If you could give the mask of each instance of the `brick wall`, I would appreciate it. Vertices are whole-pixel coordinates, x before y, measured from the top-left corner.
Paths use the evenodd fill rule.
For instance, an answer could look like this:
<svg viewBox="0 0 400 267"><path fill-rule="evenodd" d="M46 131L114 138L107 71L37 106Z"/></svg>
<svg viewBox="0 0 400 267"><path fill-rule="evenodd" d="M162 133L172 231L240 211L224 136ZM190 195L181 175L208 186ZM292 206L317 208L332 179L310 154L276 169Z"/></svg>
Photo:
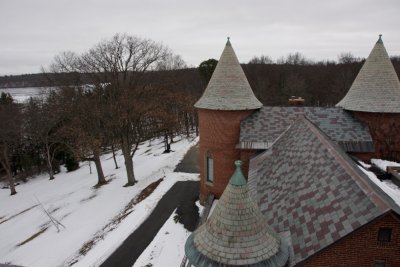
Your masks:
<svg viewBox="0 0 400 267"><path fill-rule="evenodd" d="M364 160L374 158L382 158L390 160L400 161L400 114L380 113L354 112L355 117L368 124L375 146L375 153L371 153L360 155Z"/></svg>
<svg viewBox="0 0 400 267"><path fill-rule="evenodd" d="M199 156L200 160L200 200L202 201L211 193L218 197L222 194L227 184L235 169L234 161L240 159L240 150L235 148L239 142L240 128L240 121L249 115L254 111L225 111L198 109L200 137L200 152ZM209 184L206 180L206 165L205 161L207 151L213 156L214 174L214 182Z"/></svg>
<svg viewBox="0 0 400 267"><path fill-rule="evenodd" d="M297 266L313 267L317 266L332 267L361 267L365 266L369 267L373 267L375 260L386 260L386 267L400 267L400 222L398 216L392 213L390 213L380 218L358 230L310 258ZM380 227L389 227L393 228L392 233L392 241L386 244L377 242L378 232Z"/></svg>

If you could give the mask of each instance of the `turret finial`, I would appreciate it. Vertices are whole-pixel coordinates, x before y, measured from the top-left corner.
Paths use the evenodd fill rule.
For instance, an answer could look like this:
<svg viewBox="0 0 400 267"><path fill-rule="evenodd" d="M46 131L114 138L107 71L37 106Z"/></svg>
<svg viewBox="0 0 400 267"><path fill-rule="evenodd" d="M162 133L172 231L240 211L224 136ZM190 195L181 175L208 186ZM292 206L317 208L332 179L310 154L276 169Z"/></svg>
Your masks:
<svg viewBox="0 0 400 267"><path fill-rule="evenodd" d="M231 185L240 186L246 185L246 181L241 168L242 164L242 162L241 160L237 160L235 161L236 169L230 180Z"/></svg>
<svg viewBox="0 0 400 267"><path fill-rule="evenodd" d="M226 45L230 45L229 46L231 45L230 41L230 37L227 37L227 41Z"/></svg>
<svg viewBox="0 0 400 267"><path fill-rule="evenodd" d="M379 38L377 42L378 43L383 43L382 38L382 34L379 34Z"/></svg>

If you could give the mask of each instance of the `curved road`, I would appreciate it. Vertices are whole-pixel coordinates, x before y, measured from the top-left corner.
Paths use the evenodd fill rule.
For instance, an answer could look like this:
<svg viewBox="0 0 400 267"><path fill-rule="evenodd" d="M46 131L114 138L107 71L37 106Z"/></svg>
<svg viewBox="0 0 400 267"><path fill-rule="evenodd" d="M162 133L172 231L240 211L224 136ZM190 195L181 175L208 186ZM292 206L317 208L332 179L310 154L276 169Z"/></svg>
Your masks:
<svg viewBox="0 0 400 267"><path fill-rule="evenodd" d="M171 188L161 199L151 214L120 246L100 267L113 267L115 266L122 267L126 266L131 267L144 250L151 242L157 233L174 210L180 203L192 201L198 197L199 193L199 181L181 181L174 184Z"/></svg>

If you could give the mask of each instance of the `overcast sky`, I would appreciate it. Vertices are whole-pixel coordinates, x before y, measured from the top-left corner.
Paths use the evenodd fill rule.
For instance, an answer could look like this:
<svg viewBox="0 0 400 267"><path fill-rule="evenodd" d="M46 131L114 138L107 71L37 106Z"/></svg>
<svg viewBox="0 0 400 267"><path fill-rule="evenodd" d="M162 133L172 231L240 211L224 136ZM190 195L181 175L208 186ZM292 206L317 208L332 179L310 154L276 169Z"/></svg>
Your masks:
<svg viewBox="0 0 400 267"><path fill-rule="evenodd" d="M367 57L379 34L383 33L383 40L390 55L400 55L400 0L275 0L211 0L143 0L139 1L133 0L0 0L0 75L31 73L40 72L40 67L49 65L55 55L63 51L83 52L104 38L108 38L117 33L125 33L153 39L167 45L190 65L197 66L201 61L211 58L219 58L226 41L226 37L230 35L232 44L241 62L246 62L255 55L270 55L274 60L291 52L300 52L308 58L316 60L327 59L337 59L337 55L343 52L351 52L356 56Z"/></svg>

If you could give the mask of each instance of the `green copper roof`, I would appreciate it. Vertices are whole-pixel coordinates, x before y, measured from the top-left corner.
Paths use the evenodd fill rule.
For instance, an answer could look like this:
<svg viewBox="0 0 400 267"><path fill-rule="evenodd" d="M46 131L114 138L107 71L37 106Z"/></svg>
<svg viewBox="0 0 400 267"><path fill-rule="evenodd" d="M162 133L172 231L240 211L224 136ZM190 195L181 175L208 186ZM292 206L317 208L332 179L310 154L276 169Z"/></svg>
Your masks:
<svg viewBox="0 0 400 267"><path fill-rule="evenodd" d="M242 161L238 160L236 162L235 160L236 169L230 180L230 183L231 185L240 186L246 185L246 181L241 169Z"/></svg>
<svg viewBox="0 0 400 267"><path fill-rule="evenodd" d="M400 83L395 70L391 62L380 35L378 40L345 97L335 106L337 106L347 110L367 112L388 113L400 113Z"/></svg>
<svg viewBox="0 0 400 267"><path fill-rule="evenodd" d="M262 104L255 96L242 69L231 44L229 37L220 59L208 85L202 96L195 105L196 108L210 109L215 110L249 110L261 108Z"/></svg>
<svg viewBox="0 0 400 267"><path fill-rule="evenodd" d="M383 44L382 38L382 34L379 34L379 38L377 42L378 43Z"/></svg>
<svg viewBox="0 0 400 267"><path fill-rule="evenodd" d="M240 168L242 161L235 162L237 168L225 190L214 209L209 219L192 234L187 240L185 247L185 252L191 264L195 266L223 266L280 267L285 266L288 259L288 246L271 227L269 227L258 206L250 196L247 184Z"/></svg>

